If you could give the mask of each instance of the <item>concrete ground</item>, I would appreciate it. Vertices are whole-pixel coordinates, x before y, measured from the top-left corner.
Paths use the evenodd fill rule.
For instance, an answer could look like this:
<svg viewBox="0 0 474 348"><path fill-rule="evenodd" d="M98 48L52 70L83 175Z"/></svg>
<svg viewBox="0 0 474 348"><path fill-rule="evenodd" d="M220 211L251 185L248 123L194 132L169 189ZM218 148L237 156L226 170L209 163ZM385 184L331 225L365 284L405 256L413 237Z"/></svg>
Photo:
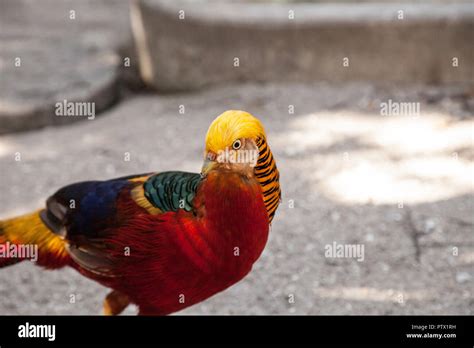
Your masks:
<svg viewBox="0 0 474 348"><path fill-rule="evenodd" d="M2 0L0 6L0 21L1 25L0 38L0 134L27 129L33 129L47 125L74 122L74 118L53 118L48 116L55 110L55 104L63 99L74 101L95 101L97 113L107 108L120 98L119 89L120 81L135 65L135 59L129 54L121 54L131 42L128 1L112 0L88 0L84 1L62 0L45 0L40 2L32 0ZM124 68L125 62L130 63L130 67Z"/></svg>
<svg viewBox="0 0 474 348"><path fill-rule="evenodd" d="M171 95L138 95L127 100L93 120L86 120L69 125L0 136L0 218L5 218L42 207L46 198L62 185L89 179L106 179L127 174L175 169L199 172L205 133L212 119L226 109L244 109L260 117L264 124L281 173L283 200L274 220L268 245L250 275L238 284L202 303L185 310L180 314L470 314L474 313L473 288L474 239L473 226L473 119L472 88L413 86L394 87L355 83L334 85L320 84L252 85L228 86L193 94ZM102 301L108 290L70 270L46 271L25 262L0 271L0 314L100 314ZM421 102L420 115L381 116L380 104L389 100ZM335 243L364 246L364 259L325 257L325 246ZM131 162L124 161L125 152L131 152ZM21 161L15 161L15 153L21 153ZM127 314L134 314L137 308L128 308ZM179 114L180 105L184 106L185 114ZM75 295L76 303L70 303L71 295Z"/></svg>

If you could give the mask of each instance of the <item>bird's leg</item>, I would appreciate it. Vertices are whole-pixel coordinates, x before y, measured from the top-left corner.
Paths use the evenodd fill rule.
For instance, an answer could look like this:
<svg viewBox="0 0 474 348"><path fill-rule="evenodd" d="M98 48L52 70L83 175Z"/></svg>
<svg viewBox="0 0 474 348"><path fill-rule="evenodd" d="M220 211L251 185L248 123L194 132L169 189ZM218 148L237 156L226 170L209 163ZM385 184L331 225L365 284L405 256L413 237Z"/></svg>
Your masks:
<svg viewBox="0 0 474 348"><path fill-rule="evenodd" d="M118 315L129 305L130 301L128 296L120 292L114 290L106 296L103 306L103 311L104 315Z"/></svg>

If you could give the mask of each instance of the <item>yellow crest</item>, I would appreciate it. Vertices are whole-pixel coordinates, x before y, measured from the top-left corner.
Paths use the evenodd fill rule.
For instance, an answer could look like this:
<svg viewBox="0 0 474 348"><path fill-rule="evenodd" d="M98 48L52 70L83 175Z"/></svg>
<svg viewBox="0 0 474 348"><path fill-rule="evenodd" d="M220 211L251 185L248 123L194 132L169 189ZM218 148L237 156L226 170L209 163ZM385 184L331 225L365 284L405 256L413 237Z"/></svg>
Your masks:
<svg viewBox="0 0 474 348"><path fill-rule="evenodd" d="M246 138L254 139L261 137L265 138L264 128L258 119L249 113L239 110L228 110L220 115L211 123L206 136L206 151L212 151L216 153L219 151L231 146L234 140Z"/></svg>

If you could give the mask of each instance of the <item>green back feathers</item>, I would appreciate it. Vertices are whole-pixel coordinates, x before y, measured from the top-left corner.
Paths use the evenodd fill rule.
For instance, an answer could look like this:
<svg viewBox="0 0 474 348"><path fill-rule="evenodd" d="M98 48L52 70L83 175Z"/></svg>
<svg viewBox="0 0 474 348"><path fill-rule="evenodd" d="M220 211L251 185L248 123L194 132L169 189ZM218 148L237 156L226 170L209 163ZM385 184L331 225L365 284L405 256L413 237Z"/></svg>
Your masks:
<svg viewBox="0 0 474 348"><path fill-rule="evenodd" d="M144 184L144 194L151 204L163 211L176 211L179 209L183 209L187 211L192 211L192 200L194 199L198 185L201 181L201 177L199 174L175 171L170 171L157 174L150 177Z"/></svg>

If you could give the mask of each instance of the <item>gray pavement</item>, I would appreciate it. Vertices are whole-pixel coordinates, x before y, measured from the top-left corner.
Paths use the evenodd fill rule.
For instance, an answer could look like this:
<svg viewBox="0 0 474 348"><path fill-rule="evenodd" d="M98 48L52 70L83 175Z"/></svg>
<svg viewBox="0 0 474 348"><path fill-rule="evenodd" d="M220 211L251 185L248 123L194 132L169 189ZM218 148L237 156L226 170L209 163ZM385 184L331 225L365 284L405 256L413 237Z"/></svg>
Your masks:
<svg viewBox="0 0 474 348"><path fill-rule="evenodd" d="M33 129L47 125L74 122L75 118L49 117L56 103L65 100L76 102L85 101L95 101L97 113L109 107L120 98L119 81L123 72L133 69L136 64L135 59L128 54L122 54L132 42L129 20L129 9L127 1L107 0L66 1L50 0L39 1L29 0L2 0L0 4L0 134L27 129ZM130 67L124 67L126 57L130 58Z"/></svg>
<svg viewBox="0 0 474 348"><path fill-rule="evenodd" d="M244 109L260 117L264 124L281 173L283 200L274 220L267 248L249 276L231 288L202 303L185 310L180 314L474 314L474 303L472 293L474 273L473 190L472 97L472 87L385 86L356 83L258 85L250 84L217 88L194 94L162 95L138 95L105 112L101 117L60 127L51 127L31 132L0 136L0 218L5 218L41 207L46 197L63 185L89 179L106 179L128 174L169 169L195 171L200 169L205 132L213 118L226 109ZM107 290L69 269L46 271L26 262L0 270L0 314L99 314ZM421 102L420 115L381 116L380 104L389 100ZM334 243L361 245L365 250L363 260L325 257L325 247ZM131 152L131 162L124 161L124 152ZM21 153L21 162L14 161L16 152ZM136 308L129 308L125 314L136 314ZM178 113L180 105L185 106L185 114ZM76 296L76 303L70 303L71 294ZM294 114L287 112L294 105Z"/></svg>

